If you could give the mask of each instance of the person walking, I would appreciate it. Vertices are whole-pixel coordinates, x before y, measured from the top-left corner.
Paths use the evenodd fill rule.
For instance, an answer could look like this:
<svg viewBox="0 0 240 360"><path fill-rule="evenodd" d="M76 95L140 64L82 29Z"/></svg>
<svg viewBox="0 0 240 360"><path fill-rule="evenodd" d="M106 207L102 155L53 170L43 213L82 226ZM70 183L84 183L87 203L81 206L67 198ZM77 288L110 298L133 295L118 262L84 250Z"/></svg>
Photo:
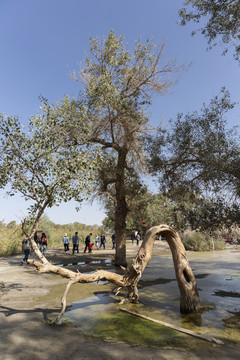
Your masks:
<svg viewBox="0 0 240 360"><path fill-rule="evenodd" d="M64 250L66 254L68 250L69 252L69 236L68 238L67 233L65 233L63 239L62 239L64 246Z"/></svg>
<svg viewBox="0 0 240 360"><path fill-rule="evenodd" d="M116 239L116 235L114 234L116 233L112 234L112 246L113 244L112 249L115 249Z"/></svg>
<svg viewBox="0 0 240 360"><path fill-rule="evenodd" d="M101 241L99 249L101 249L102 245L105 250L105 246L106 238L104 234L101 234L100 241Z"/></svg>
<svg viewBox="0 0 240 360"><path fill-rule="evenodd" d="M24 253L24 257L21 262L21 264L22 266L25 260L26 262L27 263L30 252L30 240L27 238L26 238L22 240L22 252Z"/></svg>
<svg viewBox="0 0 240 360"><path fill-rule="evenodd" d="M72 254L74 254L76 249L77 253L79 253L79 239L78 232L75 232L75 235L73 235L72 240L73 246L73 250Z"/></svg>
<svg viewBox="0 0 240 360"><path fill-rule="evenodd" d="M132 245L134 244L135 236L135 231L132 231L131 235Z"/></svg>
<svg viewBox="0 0 240 360"><path fill-rule="evenodd" d="M84 254L87 250L88 249L89 251L89 244L91 243L91 239L92 233L90 233L85 239L85 245Z"/></svg>
<svg viewBox="0 0 240 360"><path fill-rule="evenodd" d="M42 235L39 241L40 247L40 251L44 254L46 252L47 246L47 241L46 234L44 233L42 233Z"/></svg>
<svg viewBox="0 0 240 360"><path fill-rule="evenodd" d="M140 242L141 238L140 234L138 232L136 236L137 246L138 246Z"/></svg>
<svg viewBox="0 0 240 360"><path fill-rule="evenodd" d="M95 245L97 248L99 250L98 244L99 246L99 239L100 241L98 233L95 237L94 241Z"/></svg>

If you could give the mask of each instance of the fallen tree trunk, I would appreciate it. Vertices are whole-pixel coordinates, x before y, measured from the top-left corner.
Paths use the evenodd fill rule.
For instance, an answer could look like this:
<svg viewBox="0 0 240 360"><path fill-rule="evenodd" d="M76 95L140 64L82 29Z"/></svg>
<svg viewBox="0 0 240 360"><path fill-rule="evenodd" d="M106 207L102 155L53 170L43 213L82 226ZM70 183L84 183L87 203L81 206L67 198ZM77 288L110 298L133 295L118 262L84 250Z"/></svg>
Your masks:
<svg viewBox="0 0 240 360"><path fill-rule="evenodd" d="M88 283L102 280L109 281L117 285L118 291L124 288L128 288L128 296L120 302L137 302L139 298L138 293L137 285L141 277L144 270L151 258L154 241L156 236L163 235L166 239L172 252L174 266L180 292L180 311L183 313L192 313L200 311L200 301L196 281L188 261L185 249L177 233L172 229L166 225L161 225L150 228L146 233L144 239L135 259L133 259L130 269L125 269L126 273L125 275L116 274L109 271L102 270L98 270L91 274L84 274L59 267L50 263L41 253L32 239L31 240L32 246L36 254L41 262L32 260L28 260L29 263L36 267L37 271L41 273L50 272L57 274L69 279L61 301L62 305L62 309L59 315L55 320L57 323L64 313L66 308L66 296L72 284L79 283Z"/></svg>

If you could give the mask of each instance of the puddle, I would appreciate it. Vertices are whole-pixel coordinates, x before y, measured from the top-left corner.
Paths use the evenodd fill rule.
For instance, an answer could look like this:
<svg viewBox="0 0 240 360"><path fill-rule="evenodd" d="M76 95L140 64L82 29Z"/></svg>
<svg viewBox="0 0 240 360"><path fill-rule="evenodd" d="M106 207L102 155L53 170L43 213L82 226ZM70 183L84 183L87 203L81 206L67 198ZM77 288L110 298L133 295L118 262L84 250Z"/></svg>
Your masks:
<svg viewBox="0 0 240 360"><path fill-rule="evenodd" d="M93 260L95 261L79 262L67 263L63 264L59 264L56 266L63 267L74 265L78 265L82 266L87 265L93 265L98 264L110 266L112 265L112 260Z"/></svg>
<svg viewBox="0 0 240 360"><path fill-rule="evenodd" d="M118 301L112 296L108 296L104 293L100 292L93 296L73 303L71 307L64 315L62 322L62 324L67 324L72 323L73 326L79 330L84 332L89 335L93 335L99 337L110 340L118 341L122 341L130 343L161 347L173 346L179 348L197 348L202 346L202 341L195 339L194 338L190 344L187 336L165 327L147 321L119 311L119 299ZM130 305L129 307L136 310L136 305Z"/></svg>
<svg viewBox="0 0 240 360"><path fill-rule="evenodd" d="M160 284L166 284L172 281L176 281L176 279L170 279L158 278L160 279L150 280L140 280L138 284L138 289L144 288L150 286L152 286Z"/></svg>
<svg viewBox="0 0 240 360"><path fill-rule="evenodd" d="M216 291L214 293L215 296L225 297L240 298L240 293L228 291L229 292L225 291L220 290Z"/></svg>
<svg viewBox="0 0 240 360"><path fill-rule="evenodd" d="M74 326L79 328L80 330L89 331L96 322L95 316L100 313L108 312L111 307L106 305L112 304L117 302L108 293L104 292L100 292L96 292L93 296L72 303L72 305L64 315L63 322L66 320L71 321Z"/></svg>
<svg viewBox="0 0 240 360"><path fill-rule="evenodd" d="M211 274L195 274L195 278L197 279L201 279L205 278Z"/></svg>
<svg viewBox="0 0 240 360"><path fill-rule="evenodd" d="M76 266L92 265L99 264L109 266L113 265L112 264L112 260L108 260L110 259L106 260L98 260L83 262L63 263L65 264L56 264L56 266L63 267L71 266L75 266L78 265Z"/></svg>

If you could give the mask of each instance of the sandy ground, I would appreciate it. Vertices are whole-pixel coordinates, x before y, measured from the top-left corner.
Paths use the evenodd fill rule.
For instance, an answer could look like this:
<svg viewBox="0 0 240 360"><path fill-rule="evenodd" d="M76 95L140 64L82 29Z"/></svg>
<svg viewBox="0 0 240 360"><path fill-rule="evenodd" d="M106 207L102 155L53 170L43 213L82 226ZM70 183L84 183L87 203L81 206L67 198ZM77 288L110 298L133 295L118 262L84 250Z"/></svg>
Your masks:
<svg viewBox="0 0 240 360"><path fill-rule="evenodd" d="M43 296L48 294L48 287L65 283L65 280L57 276L39 274L29 265L19 266L22 255L6 257L0 257L0 360L48 360L68 359L72 360L87 359L116 359L120 360L131 359L172 359L176 360L187 359L240 359L240 347L231 343L222 346L209 343L204 344L202 349L189 352L184 350L164 348L164 349L133 345L125 343L115 343L101 340L87 336L70 326L49 326L49 319L57 315L60 305L52 306L52 301L45 300ZM49 250L47 256L55 264L77 261L86 261L100 259L110 259L113 255L113 251L109 249L91 254L65 255L62 250ZM128 244L128 254L133 257L136 252L136 247ZM165 247L163 251L169 251Z"/></svg>

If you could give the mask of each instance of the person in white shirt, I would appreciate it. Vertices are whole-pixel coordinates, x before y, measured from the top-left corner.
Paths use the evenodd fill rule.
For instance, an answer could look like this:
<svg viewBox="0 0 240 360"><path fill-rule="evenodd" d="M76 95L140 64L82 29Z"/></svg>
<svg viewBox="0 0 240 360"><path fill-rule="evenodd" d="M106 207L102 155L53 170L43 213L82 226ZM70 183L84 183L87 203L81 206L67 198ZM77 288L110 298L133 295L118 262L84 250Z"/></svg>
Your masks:
<svg viewBox="0 0 240 360"><path fill-rule="evenodd" d="M65 233L63 239L62 239L64 246L64 248L65 252L69 251L69 239L67 235L67 233Z"/></svg>
<svg viewBox="0 0 240 360"><path fill-rule="evenodd" d="M99 249L98 244L99 246L99 235L97 234L94 239L95 247L96 245L97 249Z"/></svg>

